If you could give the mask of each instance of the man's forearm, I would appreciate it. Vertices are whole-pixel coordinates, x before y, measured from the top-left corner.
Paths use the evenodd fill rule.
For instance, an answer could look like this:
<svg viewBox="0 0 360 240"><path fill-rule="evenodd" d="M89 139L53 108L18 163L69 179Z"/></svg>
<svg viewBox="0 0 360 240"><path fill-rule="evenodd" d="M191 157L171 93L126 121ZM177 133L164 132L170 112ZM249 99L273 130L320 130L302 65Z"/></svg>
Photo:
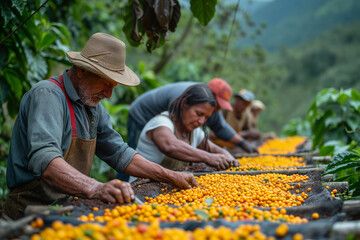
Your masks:
<svg viewBox="0 0 360 240"><path fill-rule="evenodd" d="M125 170L125 173L137 177L149 178L156 181L169 183L176 187L184 188L188 189L192 186L196 186L198 185L193 175L179 172L172 171L164 168L157 164L149 161L137 153Z"/></svg>
<svg viewBox="0 0 360 240"><path fill-rule="evenodd" d="M85 198L93 198L94 189L101 183L83 174L76 169L71 166L63 159L58 157L51 161L48 166L45 170L42 175L42 180L44 181L52 187L64 193Z"/></svg>
<svg viewBox="0 0 360 240"><path fill-rule="evenodd" d="M230 140L229 138L229 142L230 142L236 145L240 144L243 140L243 139L239 134L235 134Z"/></svg>
<svg viewBox="0 0 360 240"><path fill-rule="evenodd" d="M139 154L136 154L130 163L125 170L125 173L136 177L147 178L155 180L161 182L168 182L168 183L172 181L172 179L169 175L171 171L167 169L166 169L161 166L146 159Z"/></svg>
<svg viewBox="0 0 360 240"><path fill-rule="evenodd" d="M181 160L187 162L204 162L208 160L211 156L208 152L202 149L198 148L196 148L180 140L175 142L171 143L173 146L171 150L166 153L165 154L173 158Z"/></svg>

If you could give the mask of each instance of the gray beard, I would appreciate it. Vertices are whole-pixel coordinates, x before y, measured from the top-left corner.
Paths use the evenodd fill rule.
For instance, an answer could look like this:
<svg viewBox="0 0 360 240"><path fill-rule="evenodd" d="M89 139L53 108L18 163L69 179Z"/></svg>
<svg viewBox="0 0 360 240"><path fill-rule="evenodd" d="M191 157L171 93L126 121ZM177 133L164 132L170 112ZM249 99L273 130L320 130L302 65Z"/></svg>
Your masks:
<svg viewBox="0 0 360 240"><path fill-rule="evenodd" d="M101 99L105 98L104 95L100 94L95 94L91 96L90 96L86 94L86 90L80 87L79 88L79 96L81 100L84 104L85 105L89 106L94 107L100 102ZM100 100L98 101L93 101L92 98L99 98Z"/></svg>

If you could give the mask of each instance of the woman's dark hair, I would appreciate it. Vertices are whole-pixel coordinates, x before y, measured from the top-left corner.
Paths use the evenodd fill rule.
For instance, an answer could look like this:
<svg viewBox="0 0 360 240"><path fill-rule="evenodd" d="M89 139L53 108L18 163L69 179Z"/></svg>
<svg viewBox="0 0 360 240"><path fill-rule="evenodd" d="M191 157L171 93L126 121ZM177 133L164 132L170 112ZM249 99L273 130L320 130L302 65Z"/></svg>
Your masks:
<svg viewBox="0 0 360 240"><path fill-rule="evenodd" d="M209 87L205 84L195 84L186 89L184 93L177 98L173 100L169 108L169 115L174 123L181 121L182 117L182 111L186 105L189 107L199 104L205 103L209 103L212 107L216 107L217 103L215 98ZM202 127L205 133L205 136L208 140L208 135L206 129L206 122Z"/></svg>

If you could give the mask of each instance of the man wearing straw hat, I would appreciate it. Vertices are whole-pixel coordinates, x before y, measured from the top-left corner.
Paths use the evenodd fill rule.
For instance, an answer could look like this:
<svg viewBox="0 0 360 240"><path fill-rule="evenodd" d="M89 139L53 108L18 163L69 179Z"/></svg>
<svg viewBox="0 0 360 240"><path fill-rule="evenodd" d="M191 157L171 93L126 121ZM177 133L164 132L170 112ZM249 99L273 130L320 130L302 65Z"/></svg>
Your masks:
<svg viewBox="0 0 360 240"><path fill-rule="evenodd" d="M61 75L50 79L38 82L33 88L24 95L20 104L20 110L13 129L7 169L7 182L10 192L3 206L2 214L14 219L22 217L26 206L31 205L48 205L69 195L87 198L95 198L108 202L129 203L135 198L134 193L129 184L118 180L113 180L106 183L99 182L89 177L92 164L95 154L117 171L124 172L133 176L149 178L159 181L170 183L178 187L188 188L192 185L197 185L193 175L175 172L163 168L159 165L149 161L138 154L124 142L119 133L112 129L110 117L99 102L104 98L110 98L114 87L119 84L130 86L138 85L141 81L125 64L125 43L110 35L102 33L95 33L88 41L81 52L70 51L66 53L73 66Z"/></svg>
<svg viewBox="0 0 360 240"><path fill-rule="evenodd" d="M245 133L244 135L246 136L246 133L251 133L252 135L249 134L251 139L254 140L259 140L272 139L277 137L275 133L274 132L266 133L265 134L260 132L258 128L258 116L261 112L265 110L265 105L262 101L258 100L253 100L250 105L246 110L246 124L241 132Z"/></svg>

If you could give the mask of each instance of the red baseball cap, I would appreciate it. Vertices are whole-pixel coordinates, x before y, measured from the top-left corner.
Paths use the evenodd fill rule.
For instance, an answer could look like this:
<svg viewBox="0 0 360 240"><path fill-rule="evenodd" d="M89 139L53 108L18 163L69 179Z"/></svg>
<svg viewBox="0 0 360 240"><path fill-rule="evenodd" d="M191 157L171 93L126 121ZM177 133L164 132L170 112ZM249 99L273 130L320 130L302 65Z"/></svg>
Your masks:
<svg viewBox="0 0 360 240"><path fill-rule="evenodd" d="M223 109L224 109L232 111L233 109L230 103L230 101L232 94L232 90L230 86L227 82L222 79L218 78L215 78L211 80L207 85L210 89L214 95L219 106Z"/></svg>

